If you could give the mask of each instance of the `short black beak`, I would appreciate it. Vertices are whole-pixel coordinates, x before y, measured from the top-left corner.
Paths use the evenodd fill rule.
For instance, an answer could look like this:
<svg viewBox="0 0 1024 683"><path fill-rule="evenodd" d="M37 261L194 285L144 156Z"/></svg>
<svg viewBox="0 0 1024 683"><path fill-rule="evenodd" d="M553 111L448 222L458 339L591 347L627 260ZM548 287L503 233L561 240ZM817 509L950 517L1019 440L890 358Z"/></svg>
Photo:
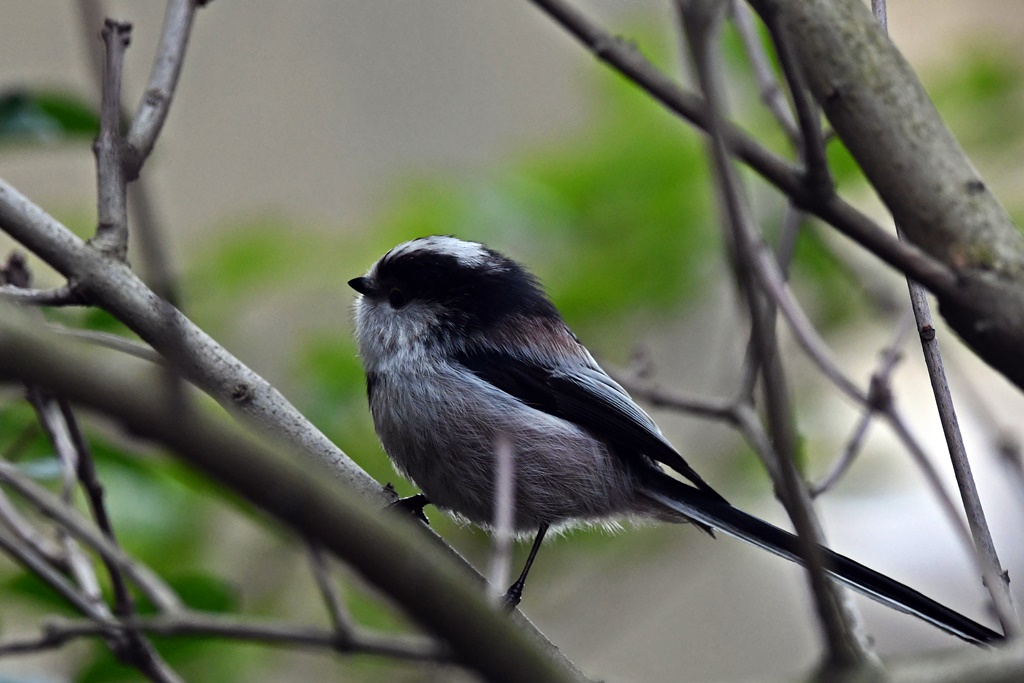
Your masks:
<svg viewBox="0 0 1024 683"><path fill-rule="evenodd" d="M366 295L370 293L371 289L369 280L366 277L363 276L355 278L348 281L348 285L361 294Z"/></svg>

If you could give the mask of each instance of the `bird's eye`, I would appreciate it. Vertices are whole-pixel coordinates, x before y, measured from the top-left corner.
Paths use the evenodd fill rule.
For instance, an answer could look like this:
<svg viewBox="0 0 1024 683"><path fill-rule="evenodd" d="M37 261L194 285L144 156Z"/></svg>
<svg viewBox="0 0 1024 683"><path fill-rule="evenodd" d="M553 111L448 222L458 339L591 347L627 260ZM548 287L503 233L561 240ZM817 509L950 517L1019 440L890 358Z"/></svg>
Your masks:
<svg viewBox="0 0 1024 683"><path fill-rule="evenodd" d="M408 301L407 297L401 289L397 288L392 288L388 294L388 300L391 307L397 309L403 307Z"/></svg>

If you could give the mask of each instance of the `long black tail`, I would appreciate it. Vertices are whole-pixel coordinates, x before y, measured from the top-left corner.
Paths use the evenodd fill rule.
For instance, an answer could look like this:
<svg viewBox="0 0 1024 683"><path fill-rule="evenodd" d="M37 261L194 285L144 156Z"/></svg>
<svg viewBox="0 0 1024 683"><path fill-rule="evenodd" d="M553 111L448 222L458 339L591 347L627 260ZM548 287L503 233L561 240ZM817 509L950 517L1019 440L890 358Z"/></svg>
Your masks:
<svg viewBox="0 0 1024 683"><path fill-rule="evenodd" d="M952 610L911 588L827 548L822 548L826 571L835 578L855 590L887 606L915 616L967 641L977 644L993 643L1003 639L1002 635ZM803 564L799 541L796 536L731 506L726 502L707 496L697 489L664 475L659 475L653 483L647 495L692 520L759 547L798 564Z"/></svg>

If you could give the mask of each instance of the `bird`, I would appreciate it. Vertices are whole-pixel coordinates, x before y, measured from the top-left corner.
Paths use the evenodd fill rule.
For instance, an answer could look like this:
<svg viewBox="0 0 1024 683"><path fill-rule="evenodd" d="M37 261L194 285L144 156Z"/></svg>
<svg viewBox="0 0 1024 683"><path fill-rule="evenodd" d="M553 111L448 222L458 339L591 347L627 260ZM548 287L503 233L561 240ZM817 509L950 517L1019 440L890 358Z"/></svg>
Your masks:
<svg viewBox="0 0 1024 683"><path fill-rule="evenodd" d="M688 464L647 413L603 369L567 325L536 277L520 263L482 244L447 235L433 235L404 242L387 251L364 274L347 282L355 291L354 324L358 355L365 371L368 404L380 443L398 472L413 482L423 493L403 501L420 512L427 502L463 521L492 529L495 512L496 444L504 438L513 452L512 527L517 536L535 539L521 574L504 596L508 607L519 605L529 572L547 533L586 524L614 525L621 520L687 522L710 534L717 530L801 565L805 562L798 537L733 506ZM917 617L975 645L995 643L1003 636L906 585L822 546L823 567L833 578L881 603Z"/></svg>

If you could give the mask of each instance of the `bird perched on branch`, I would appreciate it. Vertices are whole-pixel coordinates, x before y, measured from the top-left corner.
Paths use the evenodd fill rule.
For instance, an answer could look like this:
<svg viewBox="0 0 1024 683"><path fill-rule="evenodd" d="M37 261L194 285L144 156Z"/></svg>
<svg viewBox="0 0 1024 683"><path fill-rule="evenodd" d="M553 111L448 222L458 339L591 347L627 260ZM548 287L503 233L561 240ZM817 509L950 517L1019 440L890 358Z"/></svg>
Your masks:
<svg viewBox="0 0 1024 683"><path fill-rule="evenodd" d="M794 535L735 508L701 478L666 439L651 418L601 368L568 327L536 279L520 264L482 245L445 235L410 240L393 248L350 284L359 294L354 308L359 355L365 368L370 409L379 439L396 468L420 488L430 503L465 520L490 528L495 516L496 444L504 438L513 451L512 524L515 533L536 538L522 573L506 594L507 604L518 605L527 575L547 531L582 523L608 523L623 518L650 518L671 522L690 522L709 532L716 530L802 564L801 544ZM990 643L1003 636L904 585L839 554L823 548L825 570L836 579L879 602L917 617L973 643ZM661 467L668 467L687 481L669 476Z"/></svg>

